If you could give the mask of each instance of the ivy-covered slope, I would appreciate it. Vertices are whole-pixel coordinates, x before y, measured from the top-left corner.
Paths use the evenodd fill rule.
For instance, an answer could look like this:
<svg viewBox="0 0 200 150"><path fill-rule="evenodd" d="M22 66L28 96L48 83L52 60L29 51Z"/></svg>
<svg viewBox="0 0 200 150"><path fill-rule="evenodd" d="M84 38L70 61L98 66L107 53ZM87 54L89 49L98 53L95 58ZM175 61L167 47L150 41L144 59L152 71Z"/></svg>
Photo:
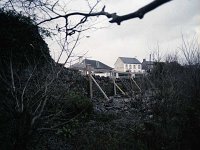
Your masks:
<svg viewBox="0 0 200 150"><path fill-rule="evenodd" d="M29 65L45 63L51 59L47 45L39 33L39 29L31 19L29 18L13 12L5 12L2 10L0 10L0 64L5 66L11 60L13 65L17 67L23 68Z"/></svg>

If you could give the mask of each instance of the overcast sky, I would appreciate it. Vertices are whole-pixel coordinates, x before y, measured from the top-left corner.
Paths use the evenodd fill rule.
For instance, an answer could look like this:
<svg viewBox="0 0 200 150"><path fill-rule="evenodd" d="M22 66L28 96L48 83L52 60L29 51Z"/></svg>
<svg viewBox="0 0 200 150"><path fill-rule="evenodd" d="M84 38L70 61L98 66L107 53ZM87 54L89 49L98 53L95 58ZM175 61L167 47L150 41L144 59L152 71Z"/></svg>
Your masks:
<svg viewBox="0 0 200 150"><path fill-rule="evenodd" d="M138 19L134 19L127 21L123 22L120 26L113 24L108 23L108 19L102 16L98 21L100 22L96 25L99 27L107 27L100 29L96 30L92 30L84 34L90 37L82 40L76 49L74 54L81 55L87 52L86 56L89 59L93 59L98 60L112 67L113 67L115 62L118 57L137 57L141 62L143 58L149 59L149 54L153 53L157 48L159 44L160 53L165 56L170 53L175 53L175 51L178 51L178 47L180 47L183 35L185 39L190 39L194 36L200 36L200 0L174 0L156 9L145 15L142 20ZM106 11L111 12L115 12L120 15L121 15L135 11L146 4L152 1L148 0L105 0L102 4L106 4ZM76 0L77 4L79 2Z"/></svg>

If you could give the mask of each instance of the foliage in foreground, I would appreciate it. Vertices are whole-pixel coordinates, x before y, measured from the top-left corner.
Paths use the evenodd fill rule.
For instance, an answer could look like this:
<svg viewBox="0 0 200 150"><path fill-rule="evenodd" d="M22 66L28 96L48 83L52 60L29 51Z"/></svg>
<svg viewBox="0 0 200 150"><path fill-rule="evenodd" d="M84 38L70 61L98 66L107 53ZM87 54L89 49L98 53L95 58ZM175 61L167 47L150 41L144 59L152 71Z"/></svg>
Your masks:
<svg viewBox="0 0 200 150"><path fill-rule="evenodd" d="M154 85L154 93L149 102L147 106L151 111L153 117L150 121L146 122L147 129L142 133L149 144L152 143L157 143L155 148L155 144L150 146L151 149L188 149L194 149L199 146L198 140L200 137L200 88L200 69L199 64L182 66L176 62L171 62L169 63L157 63L149 76L149 80L150 79Z"/></svg>
<svg viewBox="0 0 200 150"><path fill-rule="evenodd" d="M198 139L200 139L200 68L198 63L182 66L175 62L167 63L157 63L148 78L152 84L145 84L144 93L137 102L137 109L132 116L125 114L116 116L105 114L90 114L92 110L92 104L87 97L87 80L75 71L64 69L49 58L48 48L42 39L33 23L20 16L16 16L9 13L7 18L1 11L1 16L8 21L0 22L2 33L1 40L8 44L1 45L0 74L0 84L1 82L0 93L1 98L0 105L0 149L7 149L82 149L121 149L156 150L164 149L165 150L192 150L199 146ZM20 30L15 32L10 17L14 19L21 28L26 28L22 35ZM31 52L30 60L26 53ZM151 95L146 95L147 91L151 91ZM9 22L5 27L5 22ZM38 59L41 55L42 59Z"/></svg>
<svg viewBox="0 0 200 150"><path fill-rule="evenodd" d="M108 114L95 114L87 116L86 119L78 119L61 130L60 135L65 137L67 143L71 145L75 149L121 149L156 150L192 150L199 146L198 140L200 137L200 94L200 68L198 64L194 65L188 65L182 66L176 62L157 63L151 73L147 78L152 81L153 87L148 87L148 91L137 100L138 105L137 110L131 114L110 115ZM149 91L151 94L147 94Z"/></svg>
<svg viewBox="0 0 200 150"><path fill-rule="evenodd" d="M1 99L0 104L0 149L26 149L28 144L32 139L33 134L36 132L46 130L54 130L54 129L64 125L72 118L81 112L91 111L92 106L90 101L85 96L84 78L76 71L66 69L61 65L56 63L51 59L47 45L44 41L39 33L39 29L31 19L12 12L4 12L0 9L0 20L1 18L0 27L0 40L4 43L0 45L0 95Z"/></svg>

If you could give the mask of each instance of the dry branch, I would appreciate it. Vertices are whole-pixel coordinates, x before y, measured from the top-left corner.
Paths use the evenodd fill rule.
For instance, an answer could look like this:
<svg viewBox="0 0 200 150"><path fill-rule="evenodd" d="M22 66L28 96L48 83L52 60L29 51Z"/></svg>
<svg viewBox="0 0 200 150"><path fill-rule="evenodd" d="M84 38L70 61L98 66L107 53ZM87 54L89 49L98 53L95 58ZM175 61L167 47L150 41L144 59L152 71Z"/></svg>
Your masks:
<svg viewBox="0 0 200 150"><path fill-rule="evenodd" d="M126 14L127 15L118 16L117 13L110 13L105 11L105 5L100 12L91 13L91 11L88 13L75 12L64 15L59 15L55 17L50 18L42 21L37 24L38 25L42 24L46 22L54 20L60 18L67 18L71 16L83 16L87 18L87 17L102 16L106 16L108 18L113 18L108 22L113 23L117 23L119 26L123 21L135 18L139 18L142 19L146 13L147 13L168 2L173 1L171 0L154 0L154 1L148 4L143 7L132 13ZM85 22L84 20L83 22ZM82 23L81 21L80 23Z"/></svg>
<svg viewBox="0 0 200 150"><path fill-rule="evenodd" d="M136 11L132 13L130 13L126 15L121 16L115 15L112 16L112 20L108 21L111 23L117 23L118 25L122 24L120 23L126 20L137 18L138 18L142 19L146 13L147 13L166 3L171 1L173 0L154 0L154 1L141 8Z"/></svg>

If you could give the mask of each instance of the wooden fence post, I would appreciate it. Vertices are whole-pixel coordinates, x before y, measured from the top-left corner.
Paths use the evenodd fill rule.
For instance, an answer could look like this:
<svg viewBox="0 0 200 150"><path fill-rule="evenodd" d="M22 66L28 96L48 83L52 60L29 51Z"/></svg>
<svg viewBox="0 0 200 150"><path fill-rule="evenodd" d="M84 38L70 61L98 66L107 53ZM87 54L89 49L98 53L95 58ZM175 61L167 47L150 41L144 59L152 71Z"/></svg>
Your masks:
<svg viewBox="0 0 200 150"><path fill-rule="evenodd" d="M126 95L124 91L114 82L115 85L120 91L123 95Z"/></svg>
<svg viewBox="0 0 200 150"><path fill-rule="evenodd" d="M113 78L114 86L113 84L114 88L114 95L118 94L116 92L116 81L115 83L116 78L114 76Z"/></svg>
<svg viewBox="0 0 200 150"><path fill-rule="evenodd" d="M109 99L105 93L100 86L93 77L91 73L90 76L90 77L92 80L97 86L107 100L109 101Z"/></svg>
<svg viewBox="0 0 200 150"><path fill-rule="evenodd" d="M114 71L111 71L111 80L112 78L114 85L113 83L114 92L114 96L117 94L116 89L116 82L115 84L116 79Z"/></svg>
<svg viewBox="0 0 200 150"><path fill-rule="evenodd" d="M86 68L86 72L88 72L89 82L90 98L92 99L93 97L93 91L92 84L91 73L92 75L91 69L91 65L89 64L87 64Z"/></svg>
<svg viewBox="0 0 200 150"><path fill-rule="evenodd" d="M142 91L138 84L136 82L132 77L131 79L135 84L140 91L141 92Z"/></svg>

